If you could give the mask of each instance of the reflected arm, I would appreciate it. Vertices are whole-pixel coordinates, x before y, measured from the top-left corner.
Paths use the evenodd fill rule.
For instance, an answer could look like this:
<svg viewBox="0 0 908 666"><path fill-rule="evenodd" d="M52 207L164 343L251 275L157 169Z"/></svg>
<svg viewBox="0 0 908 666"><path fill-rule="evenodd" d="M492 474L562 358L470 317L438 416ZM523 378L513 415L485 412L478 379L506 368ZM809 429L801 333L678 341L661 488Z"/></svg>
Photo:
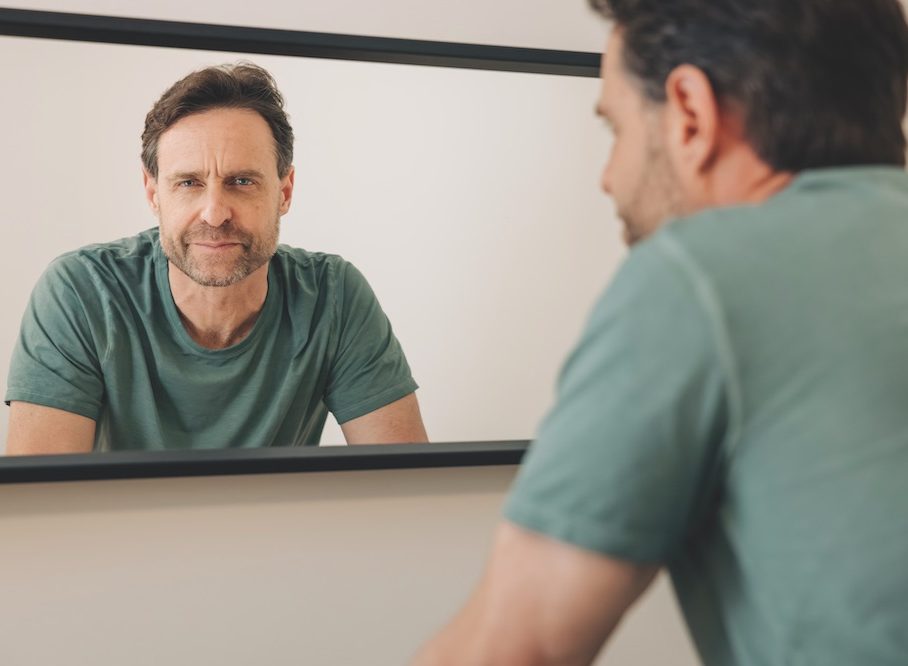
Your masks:
<svg viewBox="0 0 908 666"><path fill-rule="evenodd" d="M28 455L78 453L89 453L93 447L96 424L92 419L63 410L20 401L14 401L10 403L9 426L6 450L7 455Z"/></svg>
<svg viewBox="0 0 908 666"><path fill-rule="evenodd" d="M407 443L427 443L428 439L422 420L418 403L415 393L411 394L362 416L343 423L340 427L348 444L384 444Z"/></svg>
<svg viewBox="0 0 908 666"><path fill-rule="evenodd" d="M482 580L462 611L418 655L412 666L519 664L527 666L557 664L562 666L590 664L627 609L648 586L658 571L658 567L621 561L559 542L509 523L502 523L497 532L490 560Z"/></svg>

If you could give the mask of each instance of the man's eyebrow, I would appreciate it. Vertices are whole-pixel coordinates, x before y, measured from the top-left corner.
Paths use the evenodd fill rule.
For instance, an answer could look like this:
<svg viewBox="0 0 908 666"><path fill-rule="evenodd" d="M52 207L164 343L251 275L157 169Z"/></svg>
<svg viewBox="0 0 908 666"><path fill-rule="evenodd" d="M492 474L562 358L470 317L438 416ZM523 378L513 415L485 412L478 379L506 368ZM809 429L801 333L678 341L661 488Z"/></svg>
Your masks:
<svg viewBox="0 0 908 666"><path fill-rule="evenodd" d="M239 178L248 178L260 180L264 180L264 174L258 170L250 169L245 169L230 173L225 176L223 180L229 180ZM203 180L201 173L193 171L187 171L185 172L177 172L167 176L167 181L174 182L188 180Z"/></svg>
<svg viewBox="0 0 908 666"><path fill-rule="evenodd" d="M250 178L258 180L263 180L265 175L261 172L256 170L241 170L228 174L224 179L227 180L243 177L244 178Z"/></svg>
<svg viewBox="0 0 908 666"><path fill-rule="evenodd" d="M166 177L168 181L173 182L185 180L196 180L200 178L200 174L197 172L178 172L171 174Z"/></svg>

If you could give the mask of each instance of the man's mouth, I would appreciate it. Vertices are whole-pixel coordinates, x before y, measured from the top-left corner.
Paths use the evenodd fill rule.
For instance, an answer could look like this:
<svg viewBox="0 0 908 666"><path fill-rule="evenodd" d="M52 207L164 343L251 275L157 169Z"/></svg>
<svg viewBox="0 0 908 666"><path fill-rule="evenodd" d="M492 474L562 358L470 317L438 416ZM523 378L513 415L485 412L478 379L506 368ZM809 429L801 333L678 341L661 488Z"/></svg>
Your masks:
<svg viewBox="0 0 908 666"><path fill-rule="evenodd" d="M238 247L242 247L242 243L235 241L221 241L213 242L207 241L205 242L193 242L192 244L200 248L205 251L222 251L232 249Z"/></svg>

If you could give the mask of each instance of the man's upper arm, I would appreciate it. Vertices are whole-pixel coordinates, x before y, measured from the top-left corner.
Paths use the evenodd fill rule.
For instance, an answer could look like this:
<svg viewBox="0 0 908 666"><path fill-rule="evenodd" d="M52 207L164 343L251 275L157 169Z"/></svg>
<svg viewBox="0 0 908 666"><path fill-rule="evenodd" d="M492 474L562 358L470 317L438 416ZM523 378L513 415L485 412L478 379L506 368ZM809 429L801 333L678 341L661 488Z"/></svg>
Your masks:
<svg viewBox="0 0 908 666"><path fill-rule="evenodd" d="M414 392L418 387L412 376L404 353L374 293L361 273L352 264L346 263L339 266L336 321L337 329L336 349L329 370L330 374L325 396L326 404L341 426L365 416L371 416L367 421L385 419L389 413L381 411ZM396 409L392 409L390 414L396 414Z"/></svg>
<svg viewBox="0 0 908 666"><path fill-rule="evenodd" d="M67 255L53 262L43 274L33 290L23 318L11 360L5 400L10 406L10 428L7 453L59 453L64 451L92 450L95 422L101 411L104 389L101 357L104 346L103 310L97 300L97 290L85 268L74 255Z"/></svg>
<svg viewBox="0 0 908 666"><path fill-rule="evenodd" d="M341 424L341 428L348 444L383 444L406 443L423 443L428 441L415 392L369 413Z"/></svg>
<svg viewBox="0 0 908 666"><path fill-rule="evenodd" d="M657 572L659 567L624 562L545 537L504 522L498 529L487 569L474 595L446 631L439 635L416 659L416 664L434 665L455 664L520 664L526 666L556 664L563 666L590 663L627 609L647 587Z"/></svg>
<svg viewBox="0 0 908 666"><path fill-rule="evenodd" d="M556 405L546 418L523 463L508 500L505 516L515 523L558 540L624 560L655 563L669 561L696 523L707 517L721 479L723 443L736 413L728 344L720 306L705 277L672 238L659 234L634 250L594 312L579 345L563 369Z"/></svg>
<svg viewBox="0 0 908 666"><path fill-rule="evenodd" d="M508 524L501 528L485 578L466 608L426 650L426 664L588 664L625 610L651 580L659 565L670 562L697 521L714 508L711 500L721 480L722 445L738 412L721 310L705 278L677 247L657 237L635 248L593 313L580 344L563 369L556 403L526 455L504 510Z"/></svg>
<svg viewBox="0 0 908 666"><path fill-rule="evenodd" d="M102 407L104 383L101 361L106 345L105 319L97 288L86 269L74 255L65 255L51 263L35 286L23 315L19 334L12 354L5 398L5 402L19 401L55 408L97 420Z"/></svg>
<svg viewBox="0 0 908 666"><path fill-rule="evenodd" d="M6 447L6 455L20 455L86 453L92 450L96 425L95 421L86 417L54 408L14 400L10 405L8 437Z"/></svg>

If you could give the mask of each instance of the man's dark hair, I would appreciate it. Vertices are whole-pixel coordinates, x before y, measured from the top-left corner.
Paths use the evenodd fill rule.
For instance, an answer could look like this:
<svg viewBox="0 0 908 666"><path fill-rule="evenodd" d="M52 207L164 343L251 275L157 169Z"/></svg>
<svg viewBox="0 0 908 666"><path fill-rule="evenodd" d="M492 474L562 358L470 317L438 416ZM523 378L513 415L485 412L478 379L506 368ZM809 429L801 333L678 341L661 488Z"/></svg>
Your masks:
<svg viewBox="0 0 908 666"><path fill-rule="evenodd" d="M154 105L147 115L142 136L142 160L146 170L156 178L158 174L157 153L160 136L178 121L186 116L218 108L248 109L259 113L270 127L274 139L278 173L282 178L287 174L292 163L294 135L283 107L284 102L273 78L265 69L251 63L239 63L210 67L191 73L171 86Z"/></svg>
<svg viewBox="0 0 908 666"><path fill-rule="evenodd" d="M906 143L902 128L908 83L908 26L898 0L589 0L594 9L615 22L624 39L623 66L641 86L644 96L655 102L666 101L665 82L672 69L685 63L703 70L722 105L742 111L747 138L760 157L776 170L793 172L813 168L867 164L905 164Z"/></svg>

